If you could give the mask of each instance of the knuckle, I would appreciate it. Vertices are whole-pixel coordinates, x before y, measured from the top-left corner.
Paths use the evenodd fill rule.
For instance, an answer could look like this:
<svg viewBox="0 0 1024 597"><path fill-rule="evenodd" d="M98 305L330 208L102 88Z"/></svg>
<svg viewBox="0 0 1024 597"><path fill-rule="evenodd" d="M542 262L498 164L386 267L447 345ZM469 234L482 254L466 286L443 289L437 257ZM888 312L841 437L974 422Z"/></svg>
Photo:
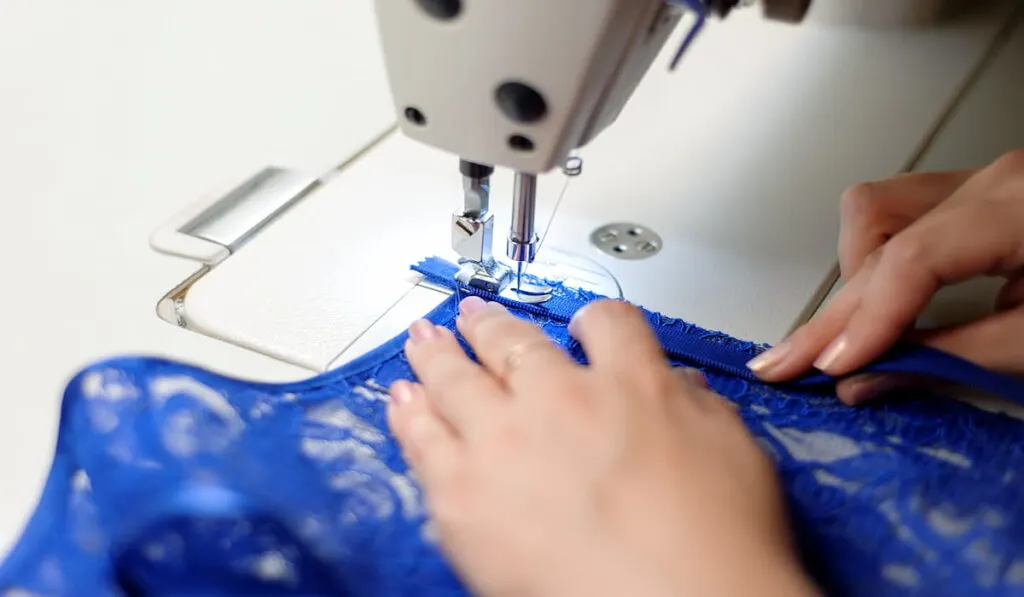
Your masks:
<svg viewBox="0 0 1024 597"><path fill-rule="evenodd" d="M453 352L452 347L447 338L442 337L434 340L428 343L420 344L407 343L406 353L411 361L418 366L423 367L435 367L448 361L452 356Z"/></svg>
<svg viewBox="0 0 1024 597"><path fill-rule="evenodd" d="M418 412L412 414L403 426L403 434L412 447L418 450L431 443L436 439L436 428L437 422L433 419L432 415L421 408Z"/></svg>
<svg viewBox="0 0 1024 597"><path fill-rule="evenodd" d="M875 184L870 182L866 182L857 184L846 189L840 196L840 204L841 212L848 215L859 214L857 215L876 213L879 209L880 199L880 195Z"/></svg>
<svg viewBox="0 0 1024 597"><path fill-rule="evenodd" d="M580 324L585 327L592 325L602 325L612 322L617 322L627 318L634 318L641 317L639 310L625 301L608 299L602 299L587 306L581 318Z"/></svg>
<svg viewBox="0 0 1024 597"><path fill-rule="evenodd" d="M929 252L928 242L921 235L911 234L900 234L889 241L883 248L880 260L886 262L890 268L901 272L925 261Z"/></svg>
<svg viewBox="0 0 1024 597"><path fill-rule="evenodd" d="M665 399L690 390L690 383L683 383L681 376L673 371L669 366L664 367L646 367L641 370L637 370L629 381L629 385L634 385L640 394L649 399L658 400Z"/></svg>
<svg viewBox="0 0 1024 597"><path fill-rule="evenodd" d="M548 402L562 404L577 412L590 413L597 407L595 397L599 395L601 390L588 378L581 375L568 375L561 378L552 388L553 392L557 394L557 401Z"/></svg>
<svg viewBox="0 0 1024 597"><path fill-rule="evenodd" d="M1024 149L1017 149L1004 154L994 161L991 167L993 171L1009 174L1012 173L1024 173Z"/></svg>
<svg viewBox="0 0 1024 597"><path fill-rule="evenodd" d="M498 371L499 377L513 384L518 379L525 381L536 377L538 373L548 372L553 359L559 358L558 349L550 342L546 340L539 340L534 343L516 345L504 354L504 362ZM556 376L555 380L548 380L557 386L559 382Z"/></svg>
<svg viewBox="0 0 1024 597"><path fill-rule="evenodd" d="M521 322L505 310L495 308L491 308L479 314L474 317L471 323L471 330L475 337L479 338L498 337L503 337L510 330L514 330Z"/></svg>
<svg viewBox="0 0 1024 597"><path fill-rule="evenodd" d="M522 449L527 442L527 432L523 425L514 419L511 419L495 425L489 431L488 435L490 436L489 443L492 448L507 453L515 453Z"/></svg>
<svg viewBox="0 0 1024 597"><path fill-rule="evenodd" d="M442 346L437 346L427 350L418 350L410 354L410 360L417 374L422 378L423 383L429 383L436 380L445 378L457 365L457 356Z"/></svg>

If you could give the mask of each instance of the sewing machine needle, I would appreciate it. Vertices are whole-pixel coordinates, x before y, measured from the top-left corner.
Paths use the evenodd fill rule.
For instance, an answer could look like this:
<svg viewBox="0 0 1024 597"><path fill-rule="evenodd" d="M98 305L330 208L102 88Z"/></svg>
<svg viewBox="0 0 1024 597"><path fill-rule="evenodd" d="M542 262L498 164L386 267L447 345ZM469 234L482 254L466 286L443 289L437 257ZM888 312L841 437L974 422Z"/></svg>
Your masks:
<svg viewBox="0 0 1024 597"><path fill-rule="evenodd" d="M517 264L517 278L516 283L517 287L516 290L517 294L521 294L521 286L523 270L523 261L519 261Z"/></svg>

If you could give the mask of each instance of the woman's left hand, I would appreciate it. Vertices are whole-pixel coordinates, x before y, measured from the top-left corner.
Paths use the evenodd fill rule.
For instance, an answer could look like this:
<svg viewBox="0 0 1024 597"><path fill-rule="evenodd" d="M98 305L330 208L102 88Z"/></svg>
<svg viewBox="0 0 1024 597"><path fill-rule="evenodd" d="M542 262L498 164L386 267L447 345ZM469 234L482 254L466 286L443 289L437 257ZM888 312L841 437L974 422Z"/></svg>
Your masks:
<svg viewBox="0 0 1024 597"><path fill-rule="evenodd" d="M731 406L707 388L698 372L672 369L640 312L622 302L603 301L589 306L570 324L570 331L583 344L590 366L579 366L546 338L540 329L511 315L502 306L473 298L463 301L457 326L483 364L471 362L450 331L421 320L412 326L406 354L421 383L399 382L393 388L389 422L421 484L444 550L469 587L481 595L563 596L568 595L808 595L814 592L799 566L791 546L783 503L772 464L754 441ZM743 562L743 574L735 573L736 562Z"/></svg>
<svg viewBox="0 0 1024 597"><path fill-rule="evenodd" d="M1024 376L1024 148L1005 154L984 168L967 171L904 174L888 180L858 185L848 190L841 199L842 226L838 250L845 285L813 319L801 326L785 340L748 363L761 379L771 382L788 381L815 368L842 379L836 388L839 399L854 405L923 381L920 377L855 373L903 340L926 345L1005 374ZM1001 276L1005 281L991 313L968 322L932 330L917 330L914 326L940 288L984 276Z"/></svg>

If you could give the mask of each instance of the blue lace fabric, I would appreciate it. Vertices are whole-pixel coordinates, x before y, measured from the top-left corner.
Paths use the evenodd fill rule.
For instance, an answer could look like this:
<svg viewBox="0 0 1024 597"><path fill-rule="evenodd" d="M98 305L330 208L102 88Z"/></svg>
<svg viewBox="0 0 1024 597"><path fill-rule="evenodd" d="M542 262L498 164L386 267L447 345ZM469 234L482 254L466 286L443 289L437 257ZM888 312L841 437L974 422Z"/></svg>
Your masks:
<svg viewBox="0 0 1024 597"><path fill-rule="evenodd" d="M277 385L235 380L190 365L153 358L119 358L91 365L70 382L65 393L54 465L37 510L17 545L0 569L0 596L224 596L228 595L359 596L454 596L467 594L437 548L418 483L403 461L386 424L387 387L396 380L413 378L399 337L345 367L299 383ZM647 313L673 364L701 368L716 391L736 403L746 425L777 463L805 566L829 595L1024 595L1024 480L1021 475L1024 423L939 396L912 395L880 406L850 408L835 399L834 380L813 376L783 387L758 384L741 365L764 348L653 313ZM945 355L908 348L877 362L875 369L931 372L1021 400L1019 384ZM546 305L504 304L537 326L581 363L585 356L566 331L569 317L594 296L561 287ZM453 264L431 258L416 267L431 281L452 287ZM427 317L453 330L458 300L471 291L461 288Z"/></svg>

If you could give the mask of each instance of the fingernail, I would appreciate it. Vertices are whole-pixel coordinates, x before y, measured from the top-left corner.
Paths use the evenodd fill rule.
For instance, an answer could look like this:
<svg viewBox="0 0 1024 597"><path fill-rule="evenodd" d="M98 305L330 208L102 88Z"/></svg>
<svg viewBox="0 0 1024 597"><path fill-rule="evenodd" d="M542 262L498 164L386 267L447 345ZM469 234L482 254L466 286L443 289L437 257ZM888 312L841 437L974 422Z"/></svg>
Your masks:
<svg viewBox="0 0 1024 597"><path fill-rule="evenodd" d="M746 365L750 370L758 374L767 373L779 365L788 353L791 347L787 342L782 342L777 345L763 352L747 362Z"/></svg>
<svg viewBox="0 0 1024 597"><path fill-rule="evenodd" d="M436 327L428 321L424 320L418 320L411 325L409 329L409 335L411 340L415 343L422 343L436 338L438 334Z"/></svg>
<svg viewBox="0 0 1024 597"><path fill-rule="evenodd" d="M814 362L814 366L818 369L826 372L833 367L845 352L848 346L848 339L844 333L834 340L820 355Z"/></svg>
<svg viewBox="0 0 1024 597"><path fill-rule="evenodd" d="M487 308L487 303L479 297L471 296L462 301L460 304L460 314L468 317L480 312Z"/></svg>
<svg viewBox="0 0 1024 597"><path fill-rule="evenodd" d="M397 404L405 404L411 401L413 395L411 385L406 381L397 381L392 387L390 393L393 402Z"/></svg>

